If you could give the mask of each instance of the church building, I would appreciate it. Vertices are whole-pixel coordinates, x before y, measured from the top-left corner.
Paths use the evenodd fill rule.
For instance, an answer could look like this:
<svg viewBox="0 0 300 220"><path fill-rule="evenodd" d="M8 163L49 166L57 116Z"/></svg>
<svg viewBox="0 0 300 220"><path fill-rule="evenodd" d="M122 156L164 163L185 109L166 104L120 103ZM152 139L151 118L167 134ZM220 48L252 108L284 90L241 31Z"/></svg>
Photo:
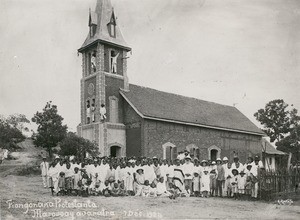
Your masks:
<svg viewBox="0 0 300 220"><path fill-rule="evenodd" d="M238 154L241 161L245 161L248 155L261 155L261 140L264 133L258 128L244 115L234 107L182 96L136 85L129 84L127 74L127 53L131 51L130 46L124 40L110 0L97 0L95 11L90 11L88 24L89 32L83 44L78 51L82 54L81 105L81 122L77 129L78 135L98 144L102 156L144 156L151 157L155 156L167 159L174 159L179 151L187 150L193 155L201 160L206 159L214 160L218 157L227 157L232 160L234 154Z"/></svg>

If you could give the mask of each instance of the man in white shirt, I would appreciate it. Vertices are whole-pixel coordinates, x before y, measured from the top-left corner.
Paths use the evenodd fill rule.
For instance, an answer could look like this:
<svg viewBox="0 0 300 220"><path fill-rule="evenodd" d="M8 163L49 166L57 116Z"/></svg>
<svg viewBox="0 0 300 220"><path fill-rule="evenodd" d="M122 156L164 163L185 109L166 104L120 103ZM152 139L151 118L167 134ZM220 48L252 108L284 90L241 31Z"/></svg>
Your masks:
<svg viewBox="0 0 300 220"><path fill-rule="evenodd" d="M252 165L250 172L252 173L254 177L258 177L260 173L261 169L265 168L264 167L262 162L259 158L259 156L255 156L254 161L251 165ZM252 191L252 195L251 196L256 199L257 198L258 190L258 183L257 181L254 185L254 187Z"/></svg>
<svg viewBox="0 0 300 220"><path fill-rule="evenodd" d="M44 155L43 160L43 162L41 162L40 166L42 178L44 188L48 187L47 180L48 171L49 167L49 163L46 161L46 157Z"/></svg>
<svg viewBox="0 0 300 220"><path fill-rule="evenodd" d="M192 182L194 169L194 165L191 161L191 157L189 156L188 155L185 159L185 164L183 164L183 165L184 181L185 189L187 189L188 194L191 194L192 186Z"/></svg>

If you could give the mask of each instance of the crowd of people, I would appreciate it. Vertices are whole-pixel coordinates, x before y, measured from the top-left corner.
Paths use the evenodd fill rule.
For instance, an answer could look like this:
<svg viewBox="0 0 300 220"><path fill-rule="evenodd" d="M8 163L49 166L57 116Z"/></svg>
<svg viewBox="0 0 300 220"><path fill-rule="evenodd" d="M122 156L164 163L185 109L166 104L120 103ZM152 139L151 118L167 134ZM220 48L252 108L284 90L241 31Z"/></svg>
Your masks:
<svg viewBox="0 0 300 220"><path fill-rule="evenodd" d="M128 158L124 157L120 158L101 157L80 159L73 156L69 157L62 157L56 156L54 160L49 164L44 157L40 166L42 174L43 183L44 187L49 187L53 195L67 195L88 196L92 195L99 196L139 196L148 197L165 196L174 199L177 197L211 197L215 196L239 199L256 199L258 190L258 177L260 170L263 166L258 156L248 158L246 163L242 164L236 155L231 163L227 157L219 158L214 161L192 159L187 151L173 160L160 159L156 157L150 158L143 157L141 158L132 157Z"/></svg>

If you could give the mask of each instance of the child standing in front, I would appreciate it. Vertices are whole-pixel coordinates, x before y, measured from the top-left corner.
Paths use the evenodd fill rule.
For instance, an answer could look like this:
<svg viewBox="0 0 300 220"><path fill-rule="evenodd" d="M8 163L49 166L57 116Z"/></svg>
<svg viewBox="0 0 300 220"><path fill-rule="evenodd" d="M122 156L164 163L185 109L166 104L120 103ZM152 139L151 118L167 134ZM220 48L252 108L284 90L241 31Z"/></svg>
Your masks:
<svg viewBox="0 0 300 220"><path fill-rule="evenodd" d="M244 199L245 190L246 180L246 176L244 171L241 171L239 176L238 177L238 184L237 182L238 188L238 195L240 199Z"/></svg>
<svg viewBox="0 0 300 220"><path fill-rule="evenodd" d="M193 189L194 195L195 197L199 197L200 195L200 179L199 174L197 170L195 170L193 174L194 175L193 178Z"/></svg>
<svg viewBox="0 0 300 220"><path fill-rule="evenodd" d="M208 193L210 190L210 176L208 172L209 172L208 170L204 170L202 175L201 178L200 183L201 181L201 190L202 196L206 198L208 197Z"/></svg>
<svg viewBox="0 0 300 220"><path fill-rule="evenodd" d="M232 171L233 177L231 179L232 192L235 199L238 199L238 175L239 174L237 169L233 169Z"/></svg>

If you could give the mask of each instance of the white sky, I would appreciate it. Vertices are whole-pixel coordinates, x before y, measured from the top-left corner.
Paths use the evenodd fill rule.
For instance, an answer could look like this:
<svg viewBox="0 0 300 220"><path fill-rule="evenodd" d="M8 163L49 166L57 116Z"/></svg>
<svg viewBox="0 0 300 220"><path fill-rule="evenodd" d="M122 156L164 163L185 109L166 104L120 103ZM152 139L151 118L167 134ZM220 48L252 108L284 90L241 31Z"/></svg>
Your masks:
<svg viewBox="0 0 300 220"><path fill-rule="evenodd" d="M300 110L300 0L208 0L113 0L118 23L128 44L134 49L128 63L128 76L131 83L228 105L236 103L236 107L252 121L258 125L253 116L254 112L263 107L270 100L281 98ZM82 44L88 32L88 16L89 6L93 11L97 0L0 0L0 114L24 113L30 120L36 111L41 111L47 101L52 100L58 107L59 112L64 118L71 131L76 131L76 127L80 121L80 96L81 56L77 56L77 50Z"/></svg>

